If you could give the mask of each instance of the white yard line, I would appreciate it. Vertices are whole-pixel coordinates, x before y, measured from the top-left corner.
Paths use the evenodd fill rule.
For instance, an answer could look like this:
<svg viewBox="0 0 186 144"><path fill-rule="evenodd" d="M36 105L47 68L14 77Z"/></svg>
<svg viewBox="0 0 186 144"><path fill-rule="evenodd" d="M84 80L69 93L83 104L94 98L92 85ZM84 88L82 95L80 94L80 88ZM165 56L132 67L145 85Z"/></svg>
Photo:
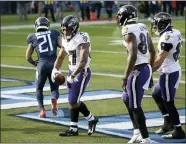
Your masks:
<svg viewBox="0 0 186 144"><path fill-rule="evenodd" d="M99 50L91 50L91 52L99 53L103 53L116 54L128 54L125 52L109 51ZM1 45L1 47L9 47L13 48L11 47L16 48L25 48L26 50L27 46L19 45ZM180 58L185 58L185 56L183 55L181 55Z"/></svg>
<svg viewBox="0 0 186 144"><path fill-rule="evenodd" d="M19 66L11 65L1 64L1 67L9 68L24 69L29 69L36 70L36 68L35 67L31 67ZM96 73L94 72L91 74L98 76L114 77L117 77L122 78L123 76L124 75L112 74L100 73ZM66 73L69 71L67 70L61 70L62 72ZM180 83L185 84L185 81L181 80ZM155 81L159 80L157 79L159 78L154 78Z"/></svg>
<svg viewBox="0 0 186 144"><path fill-rule="evenodd" d="M101 21L90 21L80 22L80 25L83 26L95 25L110 24L116 24L116 20L109 21L107 20L103 20ZM15 25L5 26L1 26L1 30L8 30L19 29L34 28L34 24L30 25ZM52 27L60 27L61 23L53 23L49 26ZM150 24L150 20L146 19L139 19L138 22L149 22ZM184 18L177 18L175 18L179 20Z"/></svg>
<svg viewBox="0 0 186 144"><path fill-rule="evenodd" d="M1 30L8 30L19 29L34 28L34 25L13 25L11 26L1 26ZM80 22L80 24L81 26L86 25L93 25L106 24L117 23L114 21L92 21L90 22ZM54 23L49 26L53 27L60 27L61 24L59 23Z"/></svg>

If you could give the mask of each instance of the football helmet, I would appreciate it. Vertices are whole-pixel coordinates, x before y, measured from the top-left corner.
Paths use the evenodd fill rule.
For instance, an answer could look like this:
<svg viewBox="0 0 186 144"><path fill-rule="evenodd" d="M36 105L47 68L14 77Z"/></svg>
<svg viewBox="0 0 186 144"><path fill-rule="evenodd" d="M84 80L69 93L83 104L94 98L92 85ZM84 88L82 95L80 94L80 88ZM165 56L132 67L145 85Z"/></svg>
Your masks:
<svg viewBox="0 0 186 144"><path fill-rule="evenodd" d="M35 22L35 26L36 32L41 29L46 29L47 31L50 27L50 21L45 17L40 17L38 18L37 18Z"/></svg>
<svg viewBox="0 0 186 144"><path fill-rule="evenodd" d="M164 12L159 12L161 13L156 14L152 20L151 23L151 29L152 33L154 30L156 35L160 35L164 33L166 31L172 28L171 22L171 18L169 14Z"/></svg>
<svg viewBox="0 0 186 144"><path fill-rule="evenodd" d="M62 36L69 41L69 40L75 36L79 29L79 22L77 18L75 16L69 15L70 16L66 16L63 20L61 24L61 28Z"/></svg>
<svg viewBox="0 0 186 144"><path fill-rule="evenodd" d="M138 19L138 15L137 10L134 6L130 5L125 5L121 7L117 13L117 18L116 16L117 23L119 27L124 26L130 22L134 22L135 20L135 23Z"/></svg>

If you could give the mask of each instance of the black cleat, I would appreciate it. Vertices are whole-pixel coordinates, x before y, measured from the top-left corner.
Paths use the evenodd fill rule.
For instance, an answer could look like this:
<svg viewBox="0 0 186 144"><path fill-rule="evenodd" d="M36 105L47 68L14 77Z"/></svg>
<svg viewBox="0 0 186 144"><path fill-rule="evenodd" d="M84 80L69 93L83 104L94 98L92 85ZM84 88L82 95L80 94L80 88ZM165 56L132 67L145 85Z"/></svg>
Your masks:
<svg viewBox="0 0 186 144"><path fill-rule="evenodd" d="M95 132L97 122L99 122L98 118L94 117L96 118L93 120L88 122L88 134L89 136Z"/></svg>
<svg viewBox="0 0 186 144"><path fill-rule="evenodd" d="M179 130L181 131L174 130L172 134L164 135L163 134L162 138L169 139L185 139L186 137L185 132L183 130Z"/></svg>
<svg viewBox="0 0 186 144"><path fill-rule="evenodd" d="M161 128L154 133L158 134L162 134L173 130L174 128L174 127L173 123L169 123L168 125L163 125L162 128Z"/></svg>
<svg viewBox="0 0 186 144"><path fill-rule="evenodd" d="M66 136L78 136L78 129L75 133L72 129L69 129L64 132L59 133L59 136L63 136L61 137Z"/></svg>

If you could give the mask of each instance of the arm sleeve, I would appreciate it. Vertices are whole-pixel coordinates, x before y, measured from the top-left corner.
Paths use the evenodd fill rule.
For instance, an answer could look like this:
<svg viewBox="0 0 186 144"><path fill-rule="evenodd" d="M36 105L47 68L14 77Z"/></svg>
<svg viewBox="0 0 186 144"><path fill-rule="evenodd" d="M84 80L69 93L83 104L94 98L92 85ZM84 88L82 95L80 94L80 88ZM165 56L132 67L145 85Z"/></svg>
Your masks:
<svg viewBox="0 0 186 144"><path fill-rule="evenodd" d="M171 35L167 34L166 34L162 35L162 37L160 38L160 42L161 50L167 51L168 52L173 48L173 44L172 43L173 39L172 39Z"/></svg>
<svg viewBox="0 0 186 144"><path fill-rule="evenodd" d="M161 50L163 50L169 52L173 47L174 46L170 43L161 42Z"/></svg>
<svg viewBox="0 0 186 144"><path fill-rule="evenodd" d="M37 44L37 41L35 39L35 35L33 34L29 34L27 38L27 44L31 44L33 48L35 48Z"/></svg>

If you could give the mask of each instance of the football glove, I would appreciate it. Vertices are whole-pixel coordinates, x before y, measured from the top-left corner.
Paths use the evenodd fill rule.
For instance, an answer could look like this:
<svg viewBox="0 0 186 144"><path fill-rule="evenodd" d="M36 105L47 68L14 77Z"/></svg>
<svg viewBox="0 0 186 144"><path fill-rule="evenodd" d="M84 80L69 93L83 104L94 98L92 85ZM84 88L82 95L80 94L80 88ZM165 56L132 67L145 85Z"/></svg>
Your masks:
<svg viewBox="0 0 186 144"><path fill-rule="evenodd" d="M76 76L72 75L71 75L67 77L67 82L69 83L78 82L78 80Z"/></svg>
<svg viewBox="0 0 186 144"><path fill-rule="evenodd" d="M57 73L62 73L60 71L55 68L53 68L51 76L51 79L54 84L55 80L55 77Z"/></svg>
<svg viewBox="0 0 186 144"><path fill-rule="evenodd" d="M37 66L38 62L38 60L37 60L30 62L32 65Z"/></svg>

